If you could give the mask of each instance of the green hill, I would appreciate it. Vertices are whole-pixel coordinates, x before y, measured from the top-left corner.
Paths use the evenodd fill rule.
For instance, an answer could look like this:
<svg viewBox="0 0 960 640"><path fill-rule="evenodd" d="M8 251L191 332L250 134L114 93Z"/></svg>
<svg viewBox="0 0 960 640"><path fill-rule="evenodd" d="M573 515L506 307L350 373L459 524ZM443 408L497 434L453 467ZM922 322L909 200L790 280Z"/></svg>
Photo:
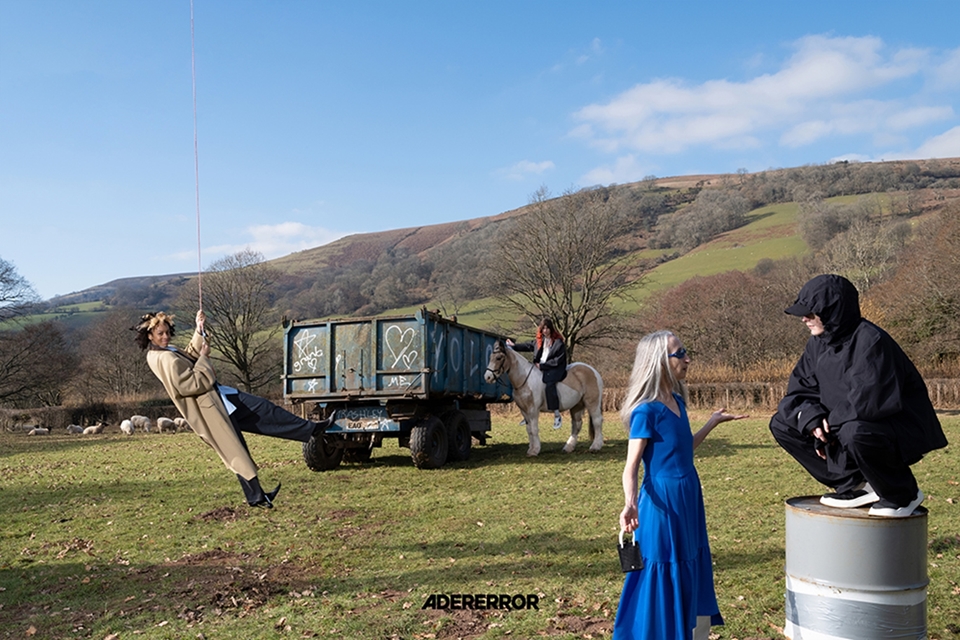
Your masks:
<svg viewBox="0 0 960 640"><path fill-rule="evenodd" d="M933 212L960 193L960 159L935 161L822 165L774 170L752 174L663 178L604 188L606 194L637 217L639 231L629 241L628 257L638 263L658 261L646 274L646 282L638 297L680 284L692 277L754 268L761 260L803 255L809 249L797 231L798 204L792 199L814 195L830 202L852 201L865 194L878 194L885 210L904 209L916 216ZM267 262L279 273L275 286L277 312L300 318L406 312L424 305L433 308L441 307L440 284L446 274L459 273L468 285L482 281L482 263L503 224L530 211L528 206L484 218L348 236L327 245L298 252ZM118 280L49 301L45 312L32 319L57 319L79 327L108 306L127 306L143 309L169 308L182 288L195 278L187 273ZM682 212L704 189L734 191L756 206L746 214L746 223L680 255L676 248L650 248L661 221ZM458 307L458 320L480 326L504 324L511 320L474 286Z"/></svg>

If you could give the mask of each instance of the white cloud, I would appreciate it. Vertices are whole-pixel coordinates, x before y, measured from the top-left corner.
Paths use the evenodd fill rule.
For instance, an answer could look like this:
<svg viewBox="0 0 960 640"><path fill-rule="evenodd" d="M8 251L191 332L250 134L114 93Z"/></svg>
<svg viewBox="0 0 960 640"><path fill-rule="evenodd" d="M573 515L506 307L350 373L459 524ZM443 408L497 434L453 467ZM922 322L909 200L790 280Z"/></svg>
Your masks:
<svg viewBox="0 0 960 640"><path fill-rule="evenodd" d="M960 126L956 126L941 134L933 137L925 141L916 151L911 157L916 158L933 158L960 157Z"/></svg>
<svg viewBox="0 0 960 640"><path fill-rule="evenodd" d="M710 80L694 86L681 79L656 79L632 87L607 103L587 105L573 115L578 123L569 135L586 140L605 153L621 153L626 150L660 154L680 153L692 147L749 148L763 144L764 135L791 147L807 145L832 135L874 134L886 128L902 130L954 116L951 106L918 104L902 96L895 99L881 99L870 96L887 88L892 82L912 77L929 70L929 53L916 49L901 49L888 54L880 38L808 36L794 42L795 53L774 73L761 75L745 81Z"/></svg>
<svg viewBox="0 0 960 640"><path fill-rule="evenodd" d="M581 178L580 183L587 185L607 185L615 183L625 183L638 181L651 173L649 166L642 166L632 154L617 158L614 164L595 168L587 173Z"/></svg>
<svg viewBox="0 0 960 640"><path fill-rule="evenodd" d="M950 51L944 62L937 67L933 75L934 87L942 89L951 89L960 87L960 48Z"/></svg>
<svg viewBox="0 0 960 640"><path fill-rule="evenodd" d="M251 238L248 242L240 244L228 244L209 247L204 249L204 256L224 256L246 249L250 249L260 252L268 259L279 257L298 251L324 245L334 241L348 234L331 231L321 227L311 227L299 222L283 222L275 225L251 225L244 230L244 234Z"/></svg>
<svg viewBox="0 0 960 640"><path fill-rule="evenodd" d="M538 176L556 167L552 161L535 162L524 160L509 167L498 169L493 174L503 179L517 181L523 180L532 176Z"/></svg>

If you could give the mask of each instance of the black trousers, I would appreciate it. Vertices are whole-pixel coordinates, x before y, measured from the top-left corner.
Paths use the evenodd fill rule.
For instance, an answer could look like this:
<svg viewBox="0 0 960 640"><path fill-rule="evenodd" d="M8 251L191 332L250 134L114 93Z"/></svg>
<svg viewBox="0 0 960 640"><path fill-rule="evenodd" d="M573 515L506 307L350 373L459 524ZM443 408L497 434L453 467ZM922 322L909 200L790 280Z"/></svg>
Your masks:
<svg viewBox="0 0 960 640"><path fill-rule="evenodd" d="M559 409L559 400L557 388L557 383L545 383L545 396L547 407L550 410L555 411Z"/></svg>
<svg viewBox="0 0 960 640"><path fill-rule="evenodd" d="M902 458L897 441L895 425L888 422L851 421L831 428L833 436L826 449L827 459L823 459L818 456L814 447L815 438L811 435L804 435L774 416L770 424L770 430L780 446L799 462L816 480L840 493L853 489L866 480L880 497L900 506L908 505L916 496L918 489L917 482L908 465Z"/></svg>
<svg viewBox="0 0 960 640"><path fill-rule="evenodd" d="M226 396L236 407L236 411L230 415L231 421L244 447L248 447L242 433L251 433L303 442L309 441L317 425L313 422L299 417L263 398L240 391L236 394L230 394Z"/></svg>

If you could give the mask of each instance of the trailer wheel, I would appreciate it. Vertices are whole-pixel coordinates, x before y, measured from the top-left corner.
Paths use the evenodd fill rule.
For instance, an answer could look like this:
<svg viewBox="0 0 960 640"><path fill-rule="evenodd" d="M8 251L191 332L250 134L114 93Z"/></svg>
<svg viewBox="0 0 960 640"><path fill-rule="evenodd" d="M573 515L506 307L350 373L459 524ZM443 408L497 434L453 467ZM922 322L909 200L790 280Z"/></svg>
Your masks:
<svg viewBox="0 0 960 640"><path fill-rule="evenodd" d="M302 445L303 456L308 468L316 472L331 470L339 466L344 454L344 449L336 445L334 438L330 436L324 435L319 438L313 437Z"/></svg>
<svg viewBox="0 0 960 640"><path fill-rule="evenodd" d="M471 445L472 436L469 422L464 414L459 411L454 410L446 413L441 416L441 420L444 424L447 431L448 445L448 453L447 457L448 461L464 461L469 458Z"/></svg>
<svg viewBox="0 0 960 640"><path fill-rule="evenodd" d="M416 467L420 469L433 469L442 467L447 460L448 450L448 441L446 428L440 420L433 416L429 416L412 429L410 441L411 456Z"/></svg>

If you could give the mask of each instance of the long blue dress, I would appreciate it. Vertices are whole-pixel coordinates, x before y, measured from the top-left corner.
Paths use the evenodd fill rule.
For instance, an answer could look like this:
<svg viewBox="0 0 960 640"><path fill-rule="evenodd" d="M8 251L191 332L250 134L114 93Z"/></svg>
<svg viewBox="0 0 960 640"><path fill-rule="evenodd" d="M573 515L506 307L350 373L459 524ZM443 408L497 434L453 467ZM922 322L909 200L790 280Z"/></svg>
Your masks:
<svg viewBox="0 0 960 640"><path fill-rule="evenodd" d="M700 481L693 463L693 437L684 405L680 397L676 396L681 416L676 415L660 401L640 404L631 415L630 438L647 438L648 442L643 453L644 474L638 493L638 529L634 535L640 546L645 566L641 571L627 572L614 626L614 640L690 640L697 616L710 616L712 625L723 625L714 590L712 567Z"/></svg>

